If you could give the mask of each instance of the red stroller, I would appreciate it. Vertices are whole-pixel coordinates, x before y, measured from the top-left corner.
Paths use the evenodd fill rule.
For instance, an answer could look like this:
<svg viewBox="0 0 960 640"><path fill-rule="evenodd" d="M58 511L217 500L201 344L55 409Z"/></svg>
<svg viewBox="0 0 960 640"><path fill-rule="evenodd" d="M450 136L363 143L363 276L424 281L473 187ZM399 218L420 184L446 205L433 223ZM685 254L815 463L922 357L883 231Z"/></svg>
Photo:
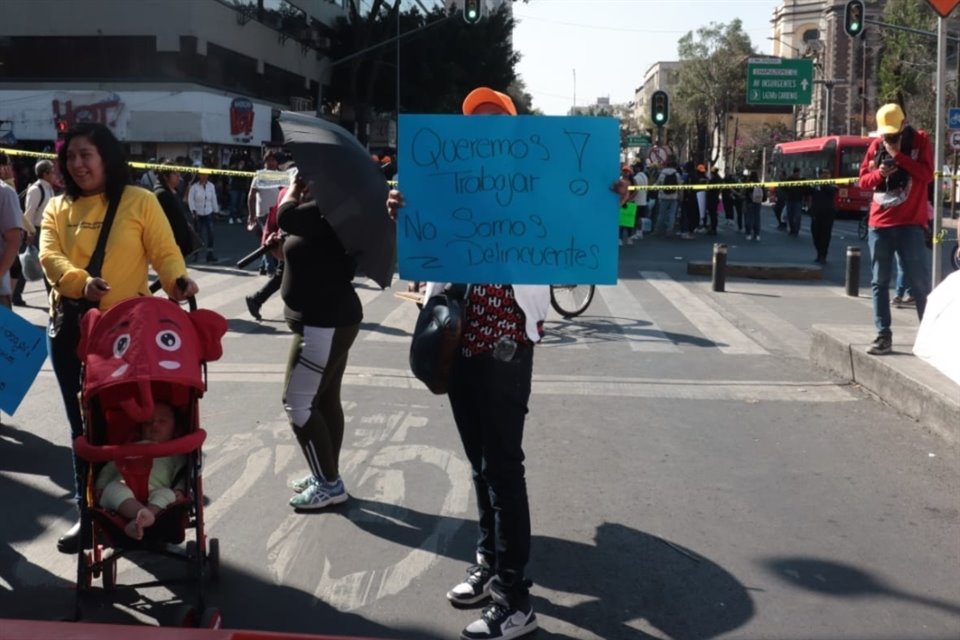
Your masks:
<svg viewBox="0 0 960 640"><path fill-rule="evenodd" d="M198 585L198 606L184 615L183 623L219 628L219 610L204 608L203 578L217 579L219 571L219 546L217 538L207 539L204 530L201 446L207 434L200 426L198 401L206 390L206 363L222 356L221 339L227 329L227 321L214 311L199 309L191 298L189 313L167 298L147 296L124 300L104 313L92 309L83 317L78 352L83 363L81 403L84 415L84 433L73 441L81 482L80 518L82 535L90 544L78 558L76 616L80 617L80 594L91 587L93 578L101 577L105 591L116 587L118 559L129 551L148 551L187 561ZM155 458L180 455L186 459L173 485L179 490L173 502L156 514L153 526L143 529L143 539L131 538L124 530L128 520L100 506L96 480L106 463L113 462L124 482L139 503L147 504L149 478ZM165 442L140 443L140 425L152 419L156 402L169 404L180 419L179 436ZM188 527L196 533L181 549Z"/></svg>

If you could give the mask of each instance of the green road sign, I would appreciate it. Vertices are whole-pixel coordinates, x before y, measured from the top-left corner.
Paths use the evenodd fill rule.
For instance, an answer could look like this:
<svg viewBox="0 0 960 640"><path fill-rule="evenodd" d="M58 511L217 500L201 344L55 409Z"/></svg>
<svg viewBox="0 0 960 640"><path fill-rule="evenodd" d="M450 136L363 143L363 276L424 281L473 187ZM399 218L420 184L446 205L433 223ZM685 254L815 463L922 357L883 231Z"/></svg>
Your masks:
<svg viewBox="0 0 960 640"><path fill-rule="evenodd" d="M750 58L747 64L747 103L757 105L810 105L812 100L813 76L813 61L808 59L760 58Z"/></svg>
<svg viewBox="0 0 960 640"><path fill-rule="evenodd" d="M633 136L628 136L626 139L626 145L629 147L634 147L651 146L652 142L650 136L646 135L637 135Z"/></svg>

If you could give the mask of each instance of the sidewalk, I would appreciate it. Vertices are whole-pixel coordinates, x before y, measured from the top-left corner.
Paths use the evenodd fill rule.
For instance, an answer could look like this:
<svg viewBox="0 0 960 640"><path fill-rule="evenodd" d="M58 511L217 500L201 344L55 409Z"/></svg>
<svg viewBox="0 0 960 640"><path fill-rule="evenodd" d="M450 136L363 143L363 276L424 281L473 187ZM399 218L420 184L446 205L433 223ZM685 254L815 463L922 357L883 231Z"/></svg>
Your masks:
<svg viewBox="0 0 960 640"><path fill-rule="evenodd" d="M815 325L812 329L810 358L813 363L861 386L898 411L918 421L920 425L931 430L952 444L960 443L960 386L932 367L912 354L911 349L917 333L916 328L900 328L894 337L894 353L884 356L871 356L866 353L866 349L875 337L875 330L862 325Z"/></svg>
<svg viewBox="0 0 960 640"><path fill-rule="evenodd" d="M813 363L861 386L895 409L914 419L952 444L960 443L960 386L933 367L913 355L912 348L917 332L916 328L899 328L894 336L894 353L886 356L869 356L865 350L876 336L872 327L860 325L816 325L812 328L811 359ZM958 229L958 220L950 218L948 213L942 219L943 229Z"/></svg>

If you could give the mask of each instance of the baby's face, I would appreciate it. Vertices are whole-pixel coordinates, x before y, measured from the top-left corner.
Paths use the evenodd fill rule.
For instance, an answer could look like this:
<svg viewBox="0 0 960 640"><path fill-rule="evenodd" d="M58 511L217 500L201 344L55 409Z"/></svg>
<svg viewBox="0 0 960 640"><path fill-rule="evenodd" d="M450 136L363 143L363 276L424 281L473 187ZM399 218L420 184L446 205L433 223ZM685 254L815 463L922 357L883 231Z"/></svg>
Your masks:
<svg viewBox="0 0 960 640"><path fill-rule="evenodd" d="M156 403L153 419L142 424L142 435L143 439L155 442L164 442L172 439L175 429L175 418L173 410L169 405L162 403Z"/></svg>

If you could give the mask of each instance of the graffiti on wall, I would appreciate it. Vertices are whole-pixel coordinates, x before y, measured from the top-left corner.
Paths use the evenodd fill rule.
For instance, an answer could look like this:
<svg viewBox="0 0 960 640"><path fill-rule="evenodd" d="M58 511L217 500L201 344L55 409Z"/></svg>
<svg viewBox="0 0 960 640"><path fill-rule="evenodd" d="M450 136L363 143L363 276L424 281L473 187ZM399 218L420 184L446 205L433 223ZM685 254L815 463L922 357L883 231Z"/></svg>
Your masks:
<svg viewBox="0 0 960 640"><path fill-rule="evenodd" d="M125 139L129 112L121 98L116 93L108 92L72 93L56 93L52 102L53 121L64 120L69 128L79 123L99 123L108 126L118 138Z"/></svg>

